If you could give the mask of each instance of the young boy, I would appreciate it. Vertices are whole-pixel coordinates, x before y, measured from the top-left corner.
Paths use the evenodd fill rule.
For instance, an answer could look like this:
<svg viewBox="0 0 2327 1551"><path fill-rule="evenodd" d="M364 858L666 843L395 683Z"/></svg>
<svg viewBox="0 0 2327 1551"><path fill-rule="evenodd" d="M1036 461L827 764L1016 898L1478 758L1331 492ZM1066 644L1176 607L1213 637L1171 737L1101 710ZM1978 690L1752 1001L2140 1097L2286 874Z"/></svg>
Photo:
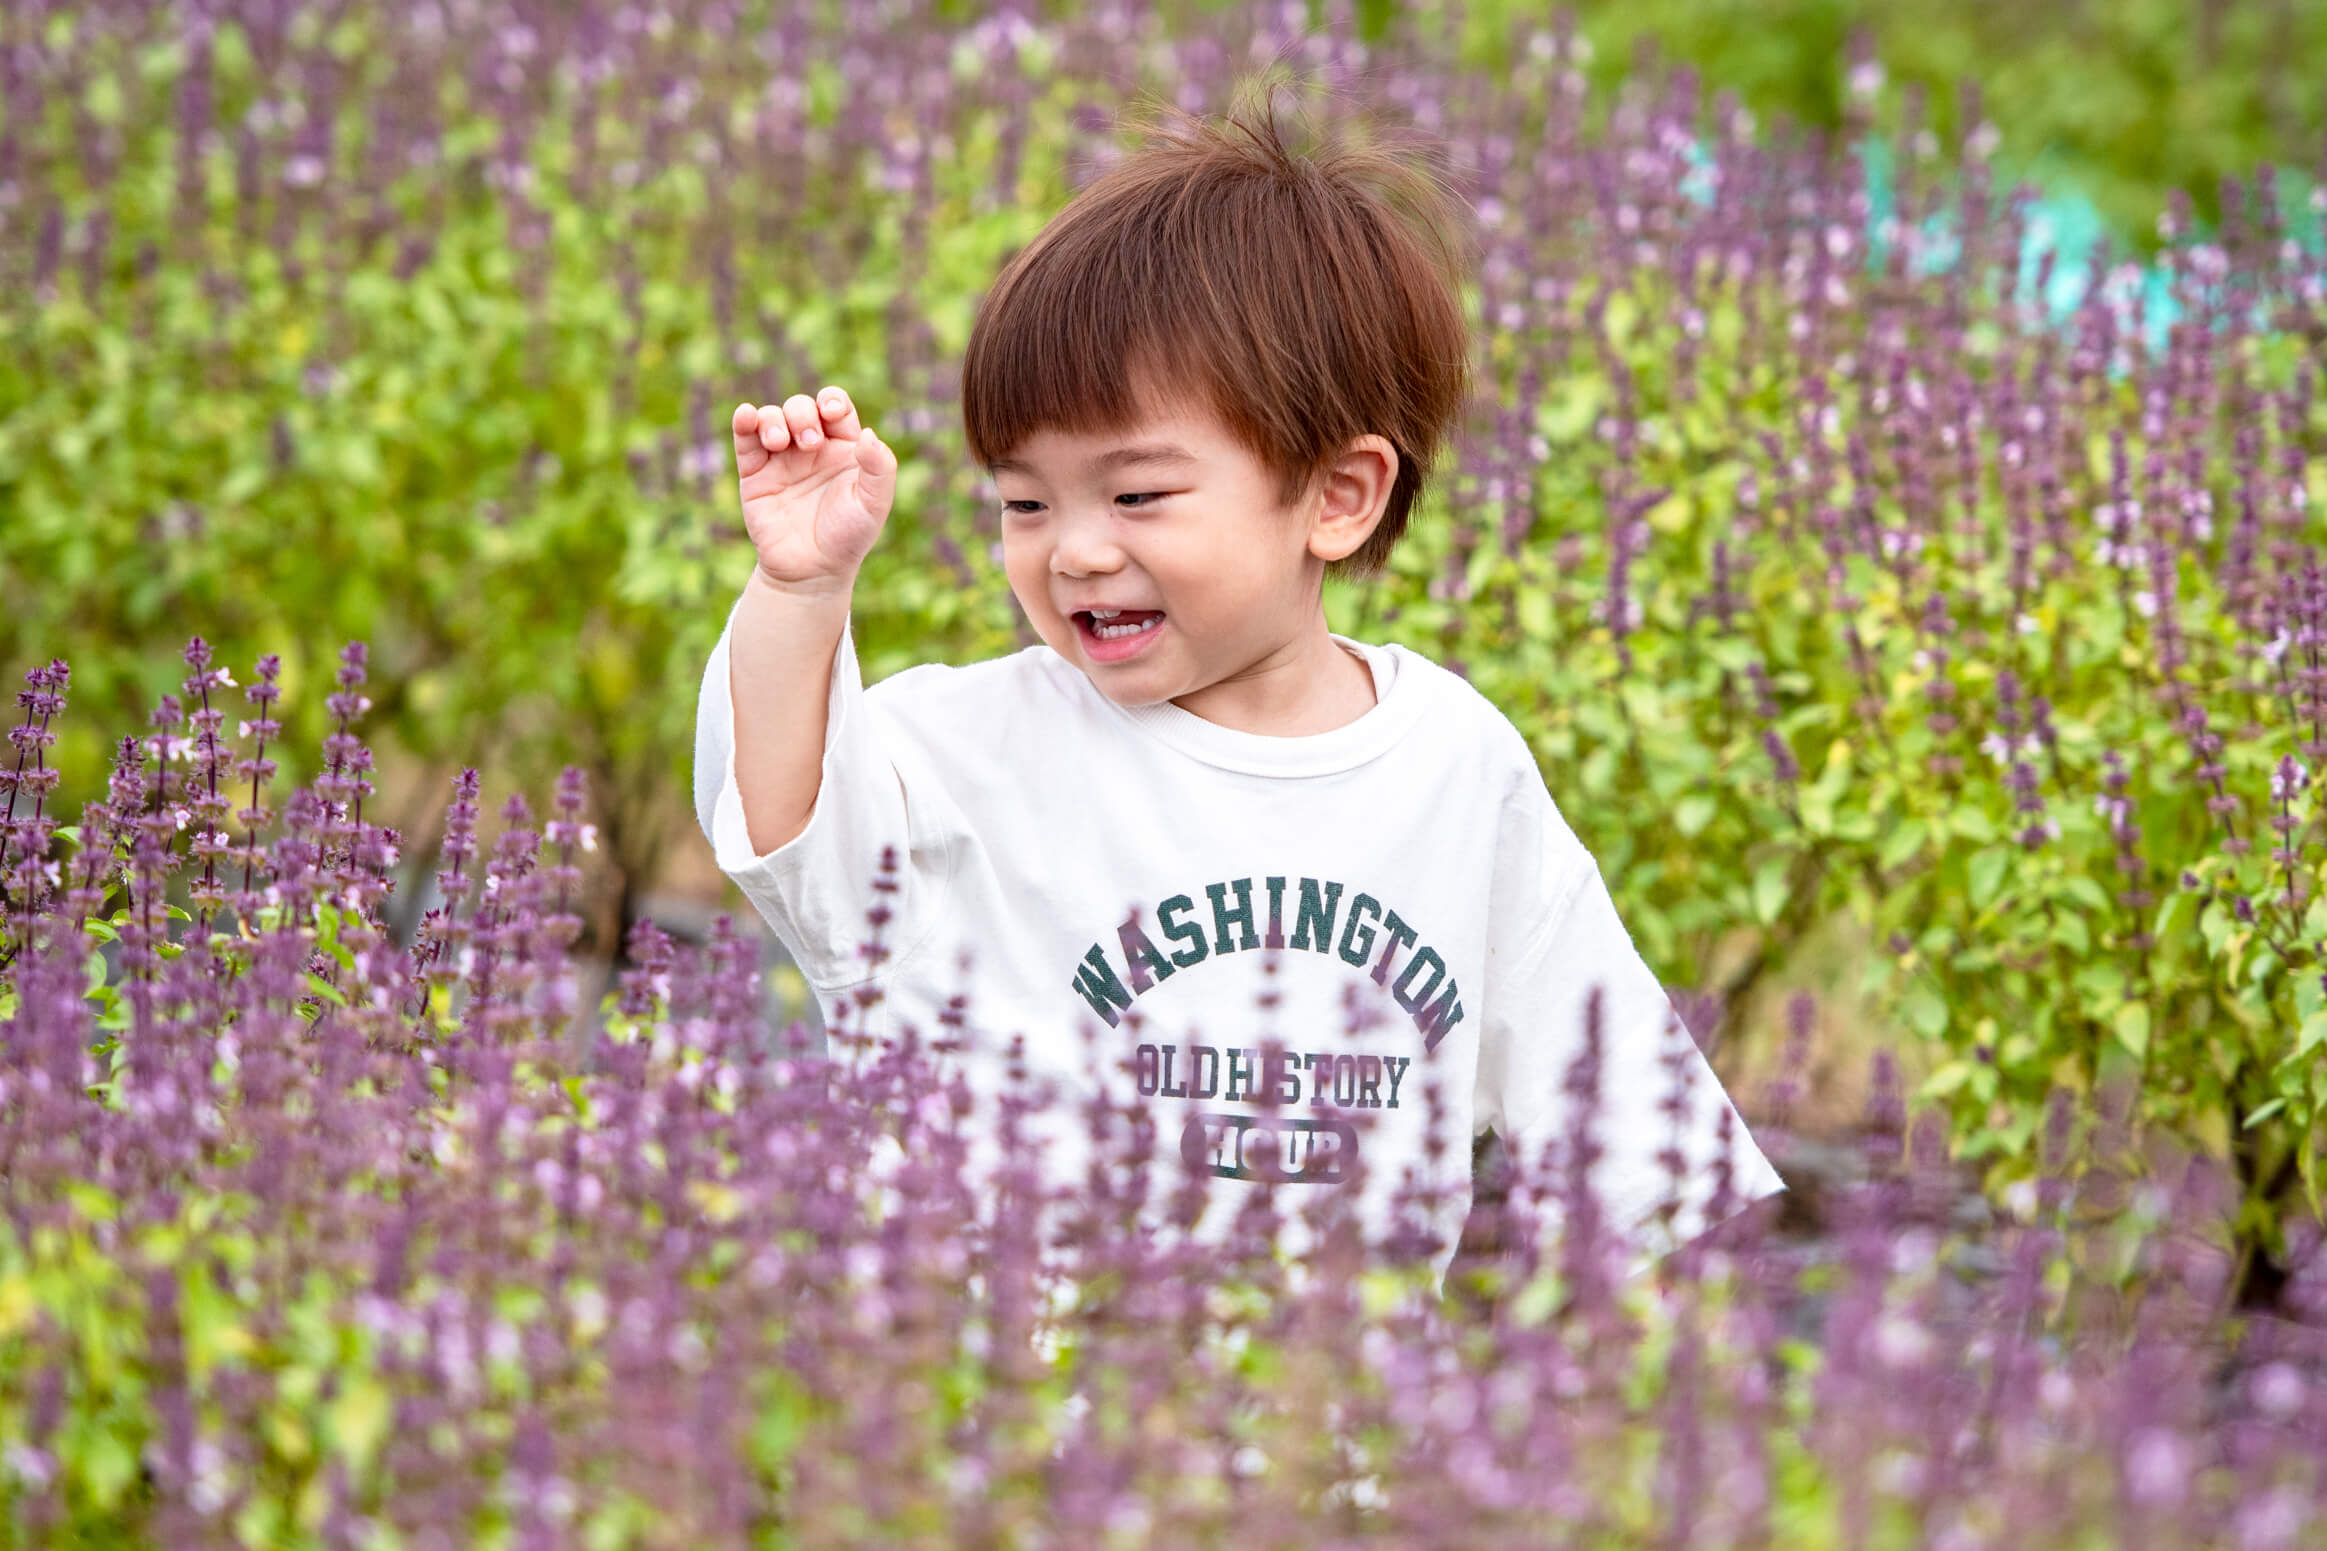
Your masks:
<svg viewBox="0 0 2327 1551"><path fill-rule="evenodd" d="M1657 1152L1678 1140L1690 1170L1672 1243L1703 1230L1716 1119L1730 1103L1627 936L1593 859L1564 821L1521 734L1464 680L1411 650L1330 633L1321 602L1326 573L1379 574L1468 389L1468 333L1447 243L1461 208L1434 178L1380 148L1288 153L1269 120L1185 121L1092 183L1004 269L975 322L961 377L967 445L998 485L1001 562L1039 645L970 666L920 665L864 689L848 626L852 585L894 499L898 462L839 387L733 412L742 508L758 560L704 673L696 749L696 807L718 862L789 947L824 1008L875 982L874 1032L937 1034L964 950L974 963L964 1072L990 1093L1018 1033L1031 1071L1071 1092L1091 1073L1084 1036L1097 1033L1098 1081L1151 1107L1160 1148L1209 1180L1208 1218L1225 1219L1263 1178L1329 1189L1363 1156L1369 1209L1425 1164L1426 1084L1443 1093L1448 1159L1467 1175L1468 1137L1491 1129L1528 1160L1562 1135L1563 1084L1593 984L1605 993L1596 1190L1614 1227L1641 1229L1665 1191ZM885 963L869 975L858 951L884 847L899 859ZM1732 1198L1739 1205L1784 1188L1732 1109ZM1690 1070L1694 1106L1677 1131L1661 1111L1668 1053ZM1462 1220L1460 1198L1440 1228L1442 1274Z"/></svg>

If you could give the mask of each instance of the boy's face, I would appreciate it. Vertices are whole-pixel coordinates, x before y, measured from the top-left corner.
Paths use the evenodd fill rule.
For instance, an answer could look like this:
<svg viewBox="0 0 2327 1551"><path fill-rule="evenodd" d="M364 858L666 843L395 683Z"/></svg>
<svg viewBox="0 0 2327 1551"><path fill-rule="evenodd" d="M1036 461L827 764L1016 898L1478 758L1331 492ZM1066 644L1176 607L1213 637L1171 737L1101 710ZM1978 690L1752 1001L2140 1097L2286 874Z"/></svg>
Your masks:
<svg viewBox="0 0 2327 1551"><path fill-rule="evenodd" d="M1276 505L1275 478L1206 411L1185 407L1155 411L1127 433L1084 436L1045 429L995 463L1006 574L1020 605L1042 639L1120 705L1146 705L1191 695L1227 680L1259 676L1300 661L1309 635L1324 636L1321 591L1325 562L1354 550L1377 521L1382 501L1362 476L1351 490L1329 478L1291 509ZM1092 607L1125 610L1117 625L1162 615L1140 632L1111 640L1098 635ZM1370 504L1371 514L1335 508Z"/></svg>

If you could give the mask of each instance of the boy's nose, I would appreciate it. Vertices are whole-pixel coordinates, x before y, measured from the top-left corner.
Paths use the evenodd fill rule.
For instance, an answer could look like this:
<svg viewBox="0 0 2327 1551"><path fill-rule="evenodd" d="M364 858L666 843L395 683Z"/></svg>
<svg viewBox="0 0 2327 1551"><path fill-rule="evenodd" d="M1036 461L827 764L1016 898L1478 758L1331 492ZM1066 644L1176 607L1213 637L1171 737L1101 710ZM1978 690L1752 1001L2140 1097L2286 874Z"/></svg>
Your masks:
<svg viewBox="0 0 2327 1551"><path fill-rule="evenodd" d="M1099 573L1108 573L1121 568L1124 559L1121 547L1111 538L1106 521L1069 516L1061 519L1055 527L1051 566L1054 573L1079 577Z"/></svg>

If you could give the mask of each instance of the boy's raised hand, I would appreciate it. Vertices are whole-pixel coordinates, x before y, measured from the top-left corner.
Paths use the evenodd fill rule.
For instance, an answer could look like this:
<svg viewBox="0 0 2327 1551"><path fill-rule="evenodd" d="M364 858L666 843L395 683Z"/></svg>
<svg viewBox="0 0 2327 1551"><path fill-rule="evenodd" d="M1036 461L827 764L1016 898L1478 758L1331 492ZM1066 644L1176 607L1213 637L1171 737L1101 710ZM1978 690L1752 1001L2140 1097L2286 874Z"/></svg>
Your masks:
<svg viewBox="0 0 2327 1551"><path fill-rule="evenodd" d="M739 404L732 417L742 511L763 578L785 591L847 590L886 521L896 491L897 458L870 428L861 426L853 403L842 389L827 385L816 398L797 393L778 405Z"/></svg>

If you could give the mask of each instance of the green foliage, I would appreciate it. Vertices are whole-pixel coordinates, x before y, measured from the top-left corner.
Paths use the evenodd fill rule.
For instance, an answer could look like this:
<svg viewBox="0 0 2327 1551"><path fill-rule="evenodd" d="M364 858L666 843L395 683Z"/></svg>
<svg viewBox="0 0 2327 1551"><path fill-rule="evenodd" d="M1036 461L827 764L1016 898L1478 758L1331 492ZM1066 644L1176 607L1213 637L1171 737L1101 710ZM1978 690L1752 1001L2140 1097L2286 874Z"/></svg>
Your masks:
<svg viewBox="0 0 2327 1551"><path fill-rule="evenodd" d="M2317 172L2327 131L2327 97L2315 87L2319 61L2327 57L2327 7L2291 3L2184 4L2179 0L1971 4L1942 0L1584 0L1575 6L1578 34L1593 46L1586 70L1596 88L1611 89L1633 71L1643 51L1693 69L1708 92L1729 91L1751 112L1838 135L1850 128L1850 44L1863 35L1883 80L1879 121L1888 127L1904 90L1922 92L1922 122L1948 144L1988 122L1997 132L2000 182L2022 180L2091 199L2121 244L2152 254L2162 243L2156 226L2171 190L2185 190L2201 223L2219 224L2223 181L2250 179L2261 164ZM1493 0L1466 9L1465 57L1490 69L1507 65L1515 24L1546 16L1543 8Z"/></svg>
<svg viewBox="0 0 2327 1551"><path fill-rule="evenodd" d="M1838 912L1891 950L1871 966L1868 988L1896 1026L1929 1045L1934 1069L1921 1093L1952 1111L1957 1148L1999 1188L2032 1175L2046 1092L2137 1077L2145 1111L2236 1166L2252 1192L2242 1229L2267 1242L2278 1211L2265 1200L2297 1177L2316 1212L2327 1110L2317 786L2291 798L2297 861L2272 863L2262 794L2303 733L2276 698L2223 703L2248 719L2222 753L2236 818L2217 824L2157 654L2163 623L2129 602L2141 580L2100 562L2063 567L2017 598L2008 575L2002 499L1979 491L1975 530L1930 547L1909 591L1904 570L1837 553L1800 518L1740 496L1749 469L1772 507L1767 462L1748 453L1754 428L1786 424L1784 377L1717 348L1733 332L1714 314L1694 398L1682 404L1672 365L1684 345L1681 302L1638 276L1612 302L1599 336L1638 394L1637 451L1630 465L1583 428L1610 396L1608 370L1584 343L1543 387L1537 428L1554 451L1533 468L1533 537L1513 554L1483 544L1425 604L1393 603L1365 623L1432 655L1457 661L1530 740L1553 791L1599 858L1634 938L1672 984L1702 985L1723 934L1749 927L1758 945L1736 994ZM2208 702L2255 647L2196 556L2181 556L2177 607L2191 697ZM1613 483L1662 493L1647 510L1649 556L1629 562L1643 615L1620 642L1606 622L1612 559L1601 491ZM2023 738L2031 693L2048 697L2055 739L2035 760L2041 809L2017 812L1997 748L1999 674L2016 675ZM2307 498L2283 520L2292 538L2315 544L2327 503L2326 412L2314 404L2302 437ZM2123 759L2142 871L2124 879L2104 797L2107 751ZM1763 748L1747 665L1764 667L1780 708L1773 724L1802 767L1799 781L1779 780ZM1454 523L1432 513L1397 563L1406 582L1449 569ZM1902 533L1918 525L1899 488L1835 491ZM1708 611L1714 542L1724 541L1739 603L1730 629ZM2263 338L2238 369L2283 383L2285 339ZM2118 382L2090 425L2133 420L2134 389ZM1927 719L1941 671L1961 726L1942 736ZM1947 599L1953 629L1934 633L1924 614L1932 597ZM2201 437L2226 467L2231 427L2212 426ZM1551 325L1592 337L1580 303ZM2275 902L2292 880L2310 903L2298 915ZM2136 909L2121 894L2147 882L2158 897ZM2244 857L2225 852L2227 833L2254 837ZM2251 923L2233 913L2239 895L2261 912ZM2029 844L2031 821L2059 832Z"/></svg>
<svg viewBox="0 0 2327 1551"><path fill-rule="evenodd" d="M485 182L498 136L476 106L447 129L444 166L406 170L378 195L384 214L428 234L426 261L400 275L398 241L323 243L318 212L287 187L270 200L310 238L287 253L240 237L231 157L205 158L207 226L174 233L167 177L124 176L114 196L115 254L96 305L72 287L0 308L0 509L7 513L0 656L66 655L87 717L66 722L55 762L74 774L58 798L69 811L95 792L106 753L96 728L136 721L159 689L140 646L195 621L229 663L281 650L294 773L322 736L316 641L364 637L388 669L372 720L386 742L429 760L505 762L533 781L568 759L594 772L611 850L625 874L649 874L666 845L693 712L691 688L747 561L723 439L731 405L844 380L908 462L889 543L868 572L860 634L877 672L925 650L986 654L1011 642L1006 594L980 562L970 590L935 577L926 538L966 491L941 489L925 436L895 429L907 386L892 380L888 324L910 285L937 296L928 320L942 349L959 352L975 292L1040 223L1035 208L976 201L995 144L990 124L948 164L926 265L908 276L897 231L905 201L838 167L814 195L833 225L863 232L844 287L826 286L787 245L735 241L736 291L751 309L723 322L706 303L699 259L704 178L691 161L650 162L638 186L599 202L564 188L576 154L565 119L530 147L539 203L529 219ZM220 25L215 88L226 110L242 113L267 91L240 22ZM121 123L126 164L167 173L175 140L164 117ZM1030 197L1058 201L1060 123L1050 114L1023 162ZM120 60L93 79L167 93L186 62L179 53ZM639 130L601 117L600 160L645 156ZM151 284L134 286L130 258L143 241L169 249ZM387 20L378 12L348 19L351 59ZM708 467L676 481L656 468L708 448ZM339 152L352 177L366 145L351 132ZM374 94L387 86L378 62L357 72Z"/></svg>
<svg viewBox="0 0 2327 1551"><path fill-rule="evenodd" d="M683 692L709 644L739 563L722 467L670 482L637 467L716 442L731 402L844 381L907 462L899 518L867 574L858 633L873 677L932 655L959 661L1021 644L1017 619L978 543L940 566L925 543L974 509L975 475L947 458L945 434L900 430L900 414L928 402L923 362L892 337L905 312L928 327L937 360L957 359L979 290L1064 198L1066 83L1037 50L1015 200L992 195L1000 116L966 115L933 165L939 196L923 216L851 160L810 167L792 244L745 225L756 195L712 188L692 157L654 158L611 83L594 94L557 91L520 199L492 180L499 126L451 80L441 165L402 169L358 210L332 212L319 191L278 185L242 206L231 143L215 135L195 158L206 218L189 229L170 204L177 136L167 116L129 113L180 88L191 50L168 36L99 56L79 107L121 141L103 289L0 307L0 501L9 533L0 656L69 655L91 717L64 727L68 804L90 795L103 758L93 729L138 715L160 689L147 648L196 622L230 662L282 650L295 768L321 736L309 644L362 637L382 654L381 732L423 760L503 762L528 782L573 759L592 771L614 860L626 876L652 872L672 830L690 707ZM1955 82L1979 80L2005 165L2089 190L2129 240L2149 242L2164 189L2186 186L2211 218L2221 175L2308 158L2323 126L2293 64L2321 46L2311 10L2236 5L2197 25L2177 6L1965 8L1791 0L1776 9L1661 0L1581 11L1596 84L1612 85L1646 37L1760 111L1837 124L1849 29L1867 26L1892 81L1929 88L1935 127L1955 133ZM357 10L317 43L345 65L351 106L394 90L380 14ZM230 17L217 31L214 86L221 124L237 121L270 93L248 29ZM596 165L638 164L634 185L571 193L583 100L596 100ZM1524 31L1504 6L1468 11L1472 61L1496 67ZM708 56L696 78L703 93L746 101L765 84L747 62ZM326 183L357 179L378 131L347 111ZM732 264L736 312L721 320L706 303L704 225ZM846 82L826 60L810 67L809 121L833 124ZM50 169L75 219L99 202L71 156ZM36 133L64 148L79 131L61 92L47 100ZM1431 24L1429 10L1360 6L1359 29ZM907 216L926 222L925 254L905 253ZM140 246L161 258L150 282L132 283ZM844 245L815 232L818 212L851 235ZM407 274L399 251L418 237L426 258ZM825 281L845 250L846 285Z"/></svg>

